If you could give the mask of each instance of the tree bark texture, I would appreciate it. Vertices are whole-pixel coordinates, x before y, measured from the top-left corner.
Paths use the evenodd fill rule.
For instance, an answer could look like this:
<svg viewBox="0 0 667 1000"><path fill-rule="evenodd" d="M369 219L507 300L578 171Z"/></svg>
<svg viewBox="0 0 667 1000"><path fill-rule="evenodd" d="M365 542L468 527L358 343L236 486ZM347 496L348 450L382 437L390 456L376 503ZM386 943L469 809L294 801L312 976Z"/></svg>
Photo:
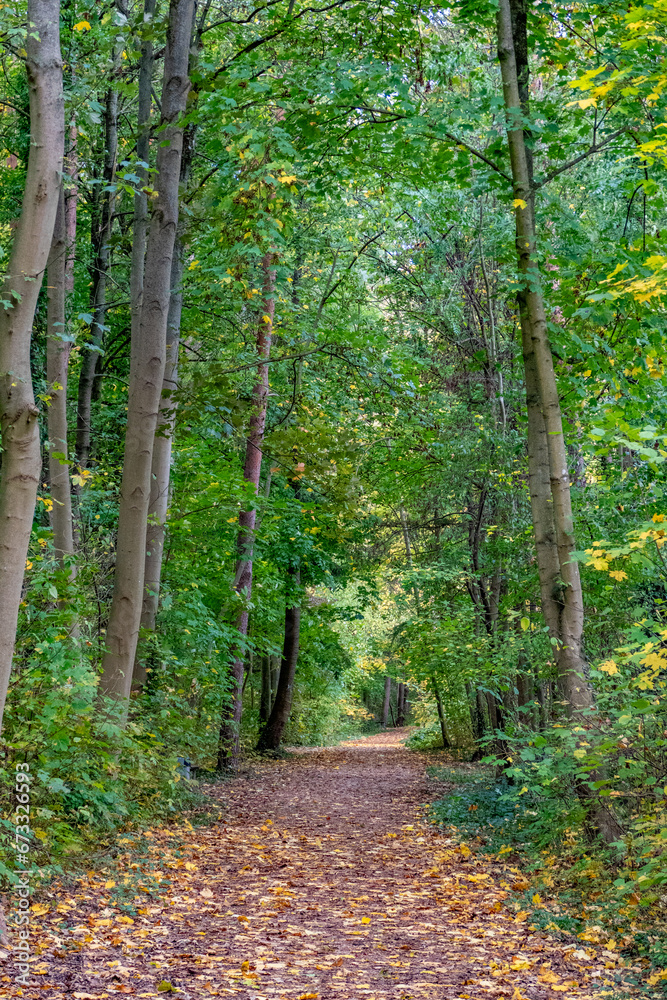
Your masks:
<svg viewBox="0 0 667 1000"><path fill-rule="evenodd" d="M151 492L149 504L141 627L148 632L155 632L161 583L167 516L170 494L171 462L177 403L176 397L183 297L182 283L184 262L186 225L183 218L179 217L173 256L170 283L171 287L167 329L165 369L151 464ZM192 124L184 131L180 175L181 190L187 189L194 154L196 130ZM133 670L133 686L139 690L146 682L146 664L139 644ZM192 71L193 57L191 52L189 65ZM143 297L143 273L141 294Z"/></svg>
<svg viewBox="0 0 667 1000"><path fill-rule="evenodd" d="M10 677L21 591L41 469L38 410L35 404L30 365L31 332L37 300L50 250L59 197L64 149L63 79L59 32L60 0L29 0L27 13L30 26L25 45L30 107L30 148L23 201L1 297L8 305L0 304L0 429L2 445L2 464L0 470L0 727Z"/></svg>
<svg viewBox="0 0 667 1000"><path fill-rule="evenodd" d="M137 159L147 166L139 166L137 171L141 181L140 189L134 196L133 238L130 281L131 323L132 333L138 336L143 295L145 254L148 225L148 195L142 188L147 185L150 150L150 125L152 102L152 80L154 61L153 41L149 37L142 37L138 81L137 146ZM143 29L150 33L155 12L156 0L144 0Z"/></svg>
<svg viewBox="0 0 667 1000"><path fill-rule="evenodd" d="M497 14L498 50L507 120L507 131L516 210L516 246L519 271L524 277L524 287L519 302L524 350L528 339L532 345L534 375L546 439L558 573L554 588L552 580L546 580L541 593L549 589L558 614L557 659L560 691L572 714L576 716L594 705L593 691L586 677L586 665L582 650L584 618L583 599L578 564L574 559L575 543L567 452L563 432L561 411L551 349L548 339L546 315L537 258L532 166L526 142L527 131L524 119L527 108L527 45L522 0L500 0ZM611 810L583 780L576 783L576 792L587 811L589 824L609 843L621 838L622 828ZM527 392L532 373L526 369ZM587 777L593 782L598 776L594 771ZM548 517L545 513L541 524L548 525ZM534 448L539 454L539 441ZM555 558L550 554L550 567Z"/></svg>
<svg viewBox="0 0 667 1000"><path fill-rule="evenodd" d="M263 287L260 319L256 335L256 349L258 361L257 377L252 394L252 405L244 466L244 479L253 485L256 494L259 489L263 444L269 393L268 359L270 354L275 304L275 288L276 276L273 253L268 253L262 258ZM247 637L249 606L252 589L253 551L256 516L256 507L239 513L238 551L234 587L243 602L234 623L241 638ZM239 645L232 666L232 701L229 712L223 720L220 731L218 762L219 769L238 766L239 736L242 711L243 650Z"/></svg>
<svg viewBox="0 0 667 1000"><path fill-rule="evenodd" d="M68 240L64 192L61 186L47 272L47 379L50 397L47 415L49 450L49 471L52 505L51 518L55 553L62 567L74 553L74 538L69 467L67 460L67 398L68 366L71 344L66 338L66 323L65 306L67 274ZM76 574L73 564L70 569L71 579Z"/></svg>
<svg viewBox="0 0 667 1000"><path fill-rule="evenodd" d="M175 394L178 382L178 358L183 295L181 286L183 270L183 248L181 240L177 239L174 251L171 275L171 292L167 326L165 369L151 464L151 487L149 504L144 571L144 587L140 627L148 632L155 632L160 590L170 488L170 477L176 401ZM139 646L135 660L133 674L133 686L142 688L146 680L146 661Z"/></svg>
<svg viewBox="0 0 667 1000"><path fill-rule="evenodd" d="M67 243L65 270L65 291L70 293L74 289L74 269L76 246L78 192L78 132L75 118L72 118L69 127L67 150L64 162L64 171L67 176L65 181L64 202L66 245Z"/></svg>
<svg viewBox="0 0 667 1000"><path fill-rule="evenodd" d="M116 699L128 701L142 608L148 508L150 499L152 454L164 375L171 273L179 210L179 185L183 140L182 120L190 87L188 67L194 0L170 0L162 96L162 125L157 156L156 203L151 219L147 246L144 288L140 323L131 344L130 384L116 554L115 578L101 682L101 692Z"/></svg>
<svg viewBox="0 0 667 1000"><path fill-rule="evenodd" d="M280 748L285 727L290 715L293 700L294 682L299 650L301 611L300 605L292 603L300 597L290 591L298 590L300 583L300 569L290 570L291 585L288 589L285 616L285 627L283 652L275 700L268 721L259 736L257 748L260 752L276 751Z"/></svg>
<svg viewBox="0 0 667 1000"><path fill-rule="evenodd" d="M561 411L551 349L548 339L546 315L537 259L533 189L523 121L525 101L522 102L514 46L512 13L509 0L500 0L497 17L498 31L498 50L507 120L507 131L516 211L516 242L518 267L525 280L520 303L522 332L524 327L532 345L536 381L546 437L553 516L559 572L558 585L558 667L562 694L574 713L592 705L592 693L585 675L585 662L582 653L583 623L583 603L578 564L573 558L575 543L567 455L563 432Z"/></svg>
<svg viewBox="0 0 667 1000"><path fill-rule="evenodd" d="M106 317L106 290L110 256L110 240L112 228L114 200L111 188L116 170L118 141L118 91L111 86L107 92L105 104L105 156L103 172L103 189L100 194L99 210L94 217L97 223L92 235L95 252L93 261L91 307L93 317L90 336L82 356L78 388L76 446L76 457L82 469L89 464L91 447L92 425L92 401L95 378L103 343Z"/></svg>
<svg viewBox="0 0 667 1000"><path fill-rule="evenodd" d="M391 695L391 678L388 676L385 677L384 696L382 714L382 723L383 729L387 727L389 715L389 710Z"/></svg>

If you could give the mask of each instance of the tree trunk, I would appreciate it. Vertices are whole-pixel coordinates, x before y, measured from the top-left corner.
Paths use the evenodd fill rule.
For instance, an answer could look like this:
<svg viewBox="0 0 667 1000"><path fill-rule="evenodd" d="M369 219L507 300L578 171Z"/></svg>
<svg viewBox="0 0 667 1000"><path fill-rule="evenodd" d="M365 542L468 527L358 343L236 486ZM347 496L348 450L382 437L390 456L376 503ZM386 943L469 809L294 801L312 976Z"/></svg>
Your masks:
<svg viewBox="0 0 667 1000"><path fill-rule="evenodd" d="M100 195L99 225L92 235L95 252L93 263L91 304L92 318L90 338L82 356L78 390L76 443L76 455L79 465L84 469L89 463L92 433L92 402L94 382L103 342L106 316L106 287L110 256L110 240L113 218L113 192L108 189L113 182L117 163L118 131L118 91L112 86L107 92L105 106L105 158L103 174L103 188Z"/></svg>
<svg viewBox="0 0 667 1000"><path fill-rule="evenodd" d="M272 704L271 675L271 657L267 654L262 657L261 664L261 688L259 714L259 719L260 723L266 723L270 715Z"/></svg>
<svg viewBox="0 0 667 1000"><path fill-rule="evenodd" d="M138 80L137 142L136 146L137 158L140 164L137 168L140 183L134 197L133 237L130 282L131 322L132 335L138 336L141 314L144 280L144 270L148 224L148 194L142 189L147 185L150 150L150 124L152 104L152 79L154 60L153 42L150 37L142 38ZM157 0L144 0L144 29L151 30Z"/></svg>
<svg viewBox="0 0 667 1000"><path fill-rule="evenodd" d="M68 240L64 193L61 187L47 271L47 376L50 398L47 414L49 449L49 470L52 504L51 519L55 552L61 567L65 567L66 559L74 554L74 540L69 465L67 461L67 396L68 366L71 344L66 338L65 301ZM70 578L74 579L75 569L73 563L70 568Z"/></svg>
<svg viewBox="0 0 667 1000"><path fill-rule="evenodd" d="M526 134L520 120L527 109L527 44L524 14L526 6L519 0L499 0L497 17L498 50L507 120L507 131L515 201L518 269L525 279L519 303L523 340L530 338L534 360L534 373L546 435L549 475L559 574L552 592L558 609L557 658L560 691L572 715L576 716L594 706L593 692L586 676L586 666L582 651L584 616L582 592L578 564L574 558L575 544L567 455L552 354L548 338L544 300L539 281L531 163L525 140ZM608 843L620 839L623 831L616 818L585 781L577 781L577 793L588 812L589 822ZM593 782L597 777L594 772L588 778ZM517 68L517 51L521 64Z"/></svg>
<svg viewBox="0 0 667 1000"><path fill-rule="evenodd" d="M444 749L448 749L451 745L448 737L444 712L441 696L435 678L431 678L431 682L436 701Z"/></svg>
<svg viewBox="0 0 667 1000"><path fill-rule="evenodd" d="M66 244L65 285L66 292L71 292L74 287L74 267L76 247L77 217L78 189L78 133L75 119L73 116L69 128L68 147L64 163L64 171L68 176L64 193L65 233Z"/></svg>
<svg viewBox="0 0 667 1000"><path fill-rule="evenodd" d="M262 260L263 284L261 315L256 334L256 348L258 360L257 379L253 388L253 403L244 466L244 479L254 487L254 493L258 493L261 471L262 451L269 393L267 361L270 355L273 321L275 306L275 280L274 255L268 252ZM234 588L243 603L236 617L236 628L242 639L247 636L248 620L248 606L252 592L253 552L256 512L256 507L239 513L238 552ZM238 763L240 726L242 711L243 649L239 644L232 667L232 704L221 724L219 742L218 769L235 768Z"/></svg>
<svg viewBox="0 0 667 1000"><path fill-rule="evenodd" d="M400 681L398 685L397 702L397 711L396 726L399 728L403 727L405 721L404 710L404 699L405 685Z"/></svg>
<svg viewBox="0 0 667 1000"><path fill-rule="evenodd" d="M272 655L270 660L271 664L270 672L271 682L271 697L269 713L275 701L279 681L281 657L279 653Z"/></svg>
<svg viewBox="0 0 667 1000"><path fill-rule="evenodd" d="M292 707L294 681L299 649L301 610L300 605L292 603L301 597L297 592L300 584L300 569L290 569L291 585L288 589L285 616L285 628L283 652L276 695L270 716L258 739L257 750L264 753L279 750L283 735Z"/></svg>
<svg viewBox="0 0 667 1000"><path fill-rule="evenodd" d="M155 632L160 590L170 486L172 447L175 417L175 392L178 382L178 358L183 294L181 285L183 269L183 247L179 238L175 244L171 275L171 291L167 326L165 370L152 456L150 494L144 570L144 586L140 627L147 632ZM144 651L139 644L133 668L133 687L140 689L146 683L147 671Z"/></svg>
<svg viewBox="0 0 667 1000"><path fill-rule="evenodd" d="M141 319L131 345L130 385L118 529L114 586L100 688L102 693L126 703L129 697L142 608L148 510L151 490L151 461L164 375L171 274L179 207L179 183L183 143L182 119L190 86L188 67L194 0L170 0L162 97L162 126L157 154L156 201L149 230Z"/></svg>
<svg viewBox="0 0 667 1000"><path fill-rule="evenodd" d="M507 119L507 131L516 209L516 239L518 267L525 280L520 303L522 329L530 336L534 360L534 368L546 436L552 505L559 568L558 591L559 611L558 662L561 691L572 712L576 712L592 706L592 693L585 676L585 662L581 650L583 631L583 603L578 564L573 558L575 546L567 455L563 432L561 410L548 334L543 294L539 282L539 263L537 258L534 213L534 196L524 130L521 123L523 111L514 45L512 13L509 0L500 0L497 18L498 28L498 49ZM514 23L516 31L520 30L515 12Z"/></svg>
<svg viewBox="0 0 667 1000"><path fill-rule="evenodd" d="M388 723L391 692L391 678L388 676L385 677L384 698L382 712L382 727L386 728Z"/></svg>
<svg viewBox="0 0 667 1000"><path fill-rule="evenodd" d="M177 406L178 366L183 298L182 284L184 263L186 220L179 214L170 281L170 300L167 324L166 359L156 434L153 447L149 509L141 625L148 632L155 632L159 601L165 538L165 530L170 493L171 458ZM146 132L141 157L147 162L149 137L147 129L150 116L150 70L152 66L152 48L145 53L142 47L142 60L140 69L140 94L139 127ZM184 131L180 173L181 190L187 190L195 149L197 123L191 121ZM143 244L139 254L135 253L136 242L133 246L133 279L132 302L141 304L143 297L143 279L144 253ZM133 686L140 689L146 681L146 667L139 648L133 671ZM135 240L145 243L145 223L140 214L146 207L135 200ZM190 76L197 60L202 39L198 38L189 58ZM155 0L146 0L145 11L154 13ZM141 72L148 78L148 96L141 90L147 86Z"/></svg>
<svg viewBox="0 0 667 1000"><path fill-rule="evenodd" d="M0 297L7 304L0 304L0 426L3 460L0 470L0 728L11 671L19 604L41 469L40 441L30 364L31 332L37 300L49 254L59 198L64 147L64 114L59 30L60 0L28 0L27 15L31 28L26 37L26 67L29 89L31 142L22 208Z"/></svg>

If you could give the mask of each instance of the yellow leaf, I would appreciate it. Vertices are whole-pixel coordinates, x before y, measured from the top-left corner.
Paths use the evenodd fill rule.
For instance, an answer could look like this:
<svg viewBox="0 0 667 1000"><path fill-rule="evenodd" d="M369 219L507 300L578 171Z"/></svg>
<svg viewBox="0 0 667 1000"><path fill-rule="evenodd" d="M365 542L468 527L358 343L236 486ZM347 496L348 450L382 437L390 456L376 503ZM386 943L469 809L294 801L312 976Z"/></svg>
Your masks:
<svg viewBox="0 0 667 1000"><path fill-rule="evenodd" d="M515 958L511 963L510 968L515 971L520 971L525 970L531 968L531 963L525 959L519 958Z"/></svg>
<svg viewBox="0 0 667 1000"><path fill-rule="evenodd" d="M600 664L599 669L603 672L607 673L610 675L617 675L619 671L615 661L611 660L607 660Z"/></svg>
<svg viewBox="0 0 667 1000"><path fill-rule="evenodd" d="M91 26L89 22L84 19L79 22L73 26L73 31L81 32L91 30Z"/></svg>
<svg viewBox="0 0 667 1000"><path fill-rule="evenodd" d="M620 581L627 579L627 572L620 570L611 570L609 573L610 577L614 578L615 580Z"/></svg>
<svg viewBox="0 0 667 1000"><path fill-rule="evenodd" d="M512 203L515 208L519 207L523 210L527 207L527 203L522 199L514 199Z"/></svg>
<svg viewBox="0 0 667 1000"><path fill-rule="evenodd" d="M106 889L110 889L116 886L116 882L112 880L108 880L110 881L105 882L104 888Z"/></svg>
<svg viewBox="0 0 667 1000"><path fill-rule="evenodd" d="M305 993L300 995L299 1000L317 1000L319 994L310 992L311 993Z"/></svg>
<svg viewBox="0 0 667 1000"><path fill-rule="evenodd" d="M540 907L544 906L543 900L539 894L535 893L532 898L532 902L534 906Z"/></svg>
<svg viewBox="0 0 667 1000"><path fill-rule="evenodd" d="M264 314L262 317L263 321L266 323L271 323L271 318L268 314Z"/></svg>
<svg viewBox="0 0 667 1000"><path fill-rule="evenodd" d="M663 514L654 514L651 520L655 523L662 523L665 519L665 515Z"/></svg>
<svg viewBox="0 0 667 1000"><path fill-rule="evenodd" d="M625 262L617 264L615 268L611 273L607 275L607 280L608 280L614 277L624 269L627 265L629 261L625 261Z"/></svg>
<svg viewBox="0 0 667 1000"><path fill-rule="evenodd" d="M371 919L368 917L362 917L362 921L361 919L362 924L369 924L371 923Z"/></svg>
<svg viewBox="0 0 667 1000"><path fill-rule="evenodd" d="M49 912L50 907L46 904L36 903L31 906L30 909L34 914L38 916L43 915Z"/></svg>

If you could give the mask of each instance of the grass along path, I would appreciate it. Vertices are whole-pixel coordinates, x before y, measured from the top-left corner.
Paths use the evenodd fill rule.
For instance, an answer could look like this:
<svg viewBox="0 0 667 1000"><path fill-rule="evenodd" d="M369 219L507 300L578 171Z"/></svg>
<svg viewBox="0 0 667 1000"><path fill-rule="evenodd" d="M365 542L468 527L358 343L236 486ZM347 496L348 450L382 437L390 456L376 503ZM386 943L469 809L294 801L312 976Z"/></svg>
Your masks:
<svg viewBox="0 0 667 1000"><path fill-rule="evenodd" d="M150 997L174 993L180 997L233 996L258 1000L323 1000L359 997L377 1000L477 1000L503 996L516 1000L578 1000L612 994L610 979L616 958L612 953L531 931L526 914L512 912L504 903L513 874L506 865L476 856L420 820L421 807L435 794L426 777L426 758L401 746L402 732L394 731L332 748L299 750L285 760L253 763L233 782L219 786L223 821L206 828L150 831L143 862L130 853L117 857L117 873L91 872L69 894L44 894L33 908L33 986L16 989L11 953L1 962L0 996L102 998L119 993Z"/></svg>

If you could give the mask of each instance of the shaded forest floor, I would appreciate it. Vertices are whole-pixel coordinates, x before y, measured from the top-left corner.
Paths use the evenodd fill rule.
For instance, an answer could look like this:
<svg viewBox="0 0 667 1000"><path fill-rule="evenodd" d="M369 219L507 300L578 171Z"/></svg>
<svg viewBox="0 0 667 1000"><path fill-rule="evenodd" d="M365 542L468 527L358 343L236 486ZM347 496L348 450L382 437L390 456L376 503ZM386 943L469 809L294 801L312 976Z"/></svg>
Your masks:
<svg viewBox="0 0 667 1000"><path fill-rule="evenodd" d="M433 759L407 750L399 743L406 733L392 731L330 749L300 749L280 761L252 762L238 778L213 789L224 804L221 821L205 827L149 831L142 840L143 852L139 858L136 841L122 837L115 871L92 871L65 890L44 892L33 908L33 985L22 988L23 997L103 998L118 993L149 997L173 993L181 997L235 996L257 1000L321 1000L365 997L377 1000L450 1000L507 997L511 1000L568 1000L639 993L615 983L617 957L611 952L531 930L526 913L514 913L505 903L517 875L506 864L474 855L421 820L422 806L437 794L425 774ZM17 995L11 953L0 965L0 995Z"/></svg>

